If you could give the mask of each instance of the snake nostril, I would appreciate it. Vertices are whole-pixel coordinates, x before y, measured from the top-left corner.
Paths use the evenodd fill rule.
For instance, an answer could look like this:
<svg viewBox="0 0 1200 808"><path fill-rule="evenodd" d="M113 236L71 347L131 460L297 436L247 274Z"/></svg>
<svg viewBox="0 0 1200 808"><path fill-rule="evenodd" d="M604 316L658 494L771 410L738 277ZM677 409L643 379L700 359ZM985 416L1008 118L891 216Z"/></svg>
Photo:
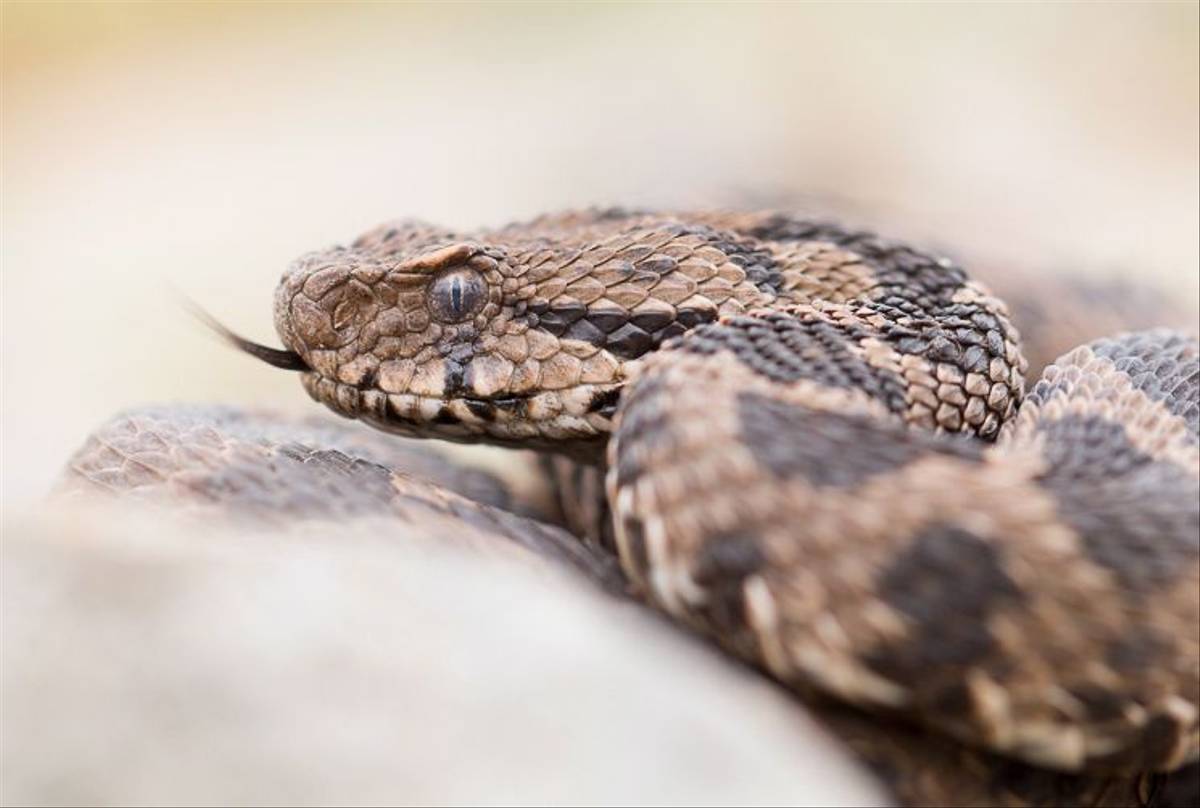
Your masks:
<svg viewBox="0 0 1200 808"><path fill-rule="evenodd" d="M321 298L315 298L305 293L298 294L290 301L285 314L287 329L295 339L297 350L321 350L342 348L354 342L359 336L364 326L377 316L379 305L369 287L354 279L327 290Z"/></svg>
<svg viewBox="0 0 1200 808"><path fill-rule="evenodd" d="M354 301L349 299L344 299L337 303L333 310L332 317L332 325L335 330L340 331L350 325L358 311L358 307Z"/></svg>
<svg viewBox="0 0 1200 808"><path fill-rule="evenodd" d="M292 300L286 315L287 329L294 341L294 348L299 351L326 349L339 347L339 336L330 318L320 305L305 296L301 295Z"/></svg>

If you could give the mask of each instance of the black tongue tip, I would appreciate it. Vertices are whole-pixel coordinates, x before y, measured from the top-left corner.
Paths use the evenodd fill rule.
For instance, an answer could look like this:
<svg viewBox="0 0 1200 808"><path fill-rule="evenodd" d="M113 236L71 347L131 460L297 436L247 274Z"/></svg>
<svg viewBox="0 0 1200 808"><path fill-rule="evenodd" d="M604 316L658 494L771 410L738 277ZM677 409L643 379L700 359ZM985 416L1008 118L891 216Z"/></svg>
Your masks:
<svg viewBox="0 0 1200 808"><path fill-rule="evenodd" d="M307 371L309 367L300 355L293 351L277 349L255 343L226 330L222 335L230 343L243 352L277 368L293 371Z"/></svg>
<svg viewBox="0 0 1200 808"><path fill-rule="evenodd" d="M294 351L278 349L256 343L240 336L230 330L195 303L185 298L181 301L194 317L224 340L240 351L276 368L293 371L306 371L310 369L302 357Z"/></svg>

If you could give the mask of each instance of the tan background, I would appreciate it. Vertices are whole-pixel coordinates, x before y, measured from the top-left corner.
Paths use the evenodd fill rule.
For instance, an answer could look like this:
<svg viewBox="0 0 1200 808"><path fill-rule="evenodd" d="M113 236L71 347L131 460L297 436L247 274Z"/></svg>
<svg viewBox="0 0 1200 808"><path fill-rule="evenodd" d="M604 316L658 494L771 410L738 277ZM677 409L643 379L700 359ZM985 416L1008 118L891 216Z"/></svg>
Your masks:
<svg viewBox="0 0 1200 808"><path fill-rule="evenodd" d="M1134 275L1196 305L1198 282L1198 14L1196 4L423 6L390 4L3 4L2 171L2 562L0 566L0 802L7 804L563 804L882 804L884 797L792 698L630 605L614 603L562 577L456 551L440 532L398 520L304 523L278 532L215 522L175 524L147 507L40 506L43 494L86 433L119 408L173 401L229 401L313 410L295 380L211 341L180 309L172 285L250 337L272 343L270 301L277 274L296 253L346 239L382 219L409 214L463 226L501 222L558 206L598 203L686 205L805 202L879 224L993 268Z"/></svg>
<svg viewBox="0 0 1200 808"><path fill-rule="evenodd" d="M1198 288L1197 4L925 5L699 5L482 6L209 4L73 5L3 4L3 494L10 503L39 496L85 433L114 410L147 402L210 400L307 406L295 381L220 348L190 323L170 294L172 284L251 337L272 342L268 304L276 275L295 254L352 236L384 218L411 214L456 225L494 223L559 206L604 202L690 204L815 199L956 252L1038 268L1071 267L1143 275L1194 299Z"/></svg>

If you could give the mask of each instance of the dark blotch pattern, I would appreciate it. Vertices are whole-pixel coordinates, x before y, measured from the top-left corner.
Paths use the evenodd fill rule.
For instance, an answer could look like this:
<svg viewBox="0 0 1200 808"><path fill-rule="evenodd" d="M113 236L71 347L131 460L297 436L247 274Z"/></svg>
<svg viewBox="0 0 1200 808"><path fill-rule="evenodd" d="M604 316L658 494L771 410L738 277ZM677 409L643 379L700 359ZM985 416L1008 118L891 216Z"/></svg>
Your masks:
<svg viewBox="0 0 1200 808"><path fill-rule="evenodd" d="M994 361L1000 359L1006 369L1014 364L1008 360L1007 345L1018 338L1011 323L977 302L954 302L953 297L968 283L965 273L951 262L866 231L848 229L830 222L800 219L781 214L773 216L746 232L754 237L784 242L816 240L830 242L859 254L873 269L877 281L859 305L884 319L877 337L890 343L901 353L923 357L935 363L953 365L964 373L977 373L997 382L1008 378L1007 370L1001 375L991 373ZM1010 387L1008 396L987 400L987 407L995 413L996 419L982 419L978 424L980 438L993 439L1001 424L1010 414L1010 404L1021 397L1019 384ZM1023 360L1017 359L1023 373Z"/></svg>
<svg viewBox="0 0 1200 808"><path fill-rule="evenodd" d="M656 450L667 445L674 440L673 431L674 417L665 405L670 393L662 376L658 375L637 382L625 396L627 398L618 435L618 452L616 468L618 487L623 488L632 484L647 471L637 459L641 453Z"/></svg>
<svg viewBox="0 0 1200 808"><path fill-rule="evenodd" d="M719 250L727 256L730 262L740 267L745 271L747 279L761 291L773 297L778 295L783 285L783 277L778 263L771 251L752 238L746 239L744 234L716 228L706 224L686 223L673 223L665 228L676 236L690 235L702 237L708 245Z"/></svg>
<svg viewBox="0 0 1200 808"><path fill-rule="evenodd" d="M1049 468L1044 477L1057 482L1072 480L1096 480L1129 474L1153 462L1153 458L1134 447L1128 438L1125 427L1121 423L1096 415L1068 415L1059 419L1044 421L1039 424L1038 431L1045 439L1044 455Z"/></svg>
<svg viewBox="0 0 1200 808"><path fill-rule="evenodd" d="M746 273L746 278L760 290L774 297L780 293L783 285L783 277L777 262L771 252L758 246L754 242L738 240L724 234L718 234L711 244L729 256L730 262L742 268Z"/></svg>
<svg viewBox="0 0 1200 808"><path fill-rule="evenodd" d="M753 393L738 394L738 420L742 440L760 462L776 477L783 479L802 477L817 487L854 487L879 474L886 474L930 454L929 441L916 433L885 425L865 417L814 411Z"/></svg>
<svg viewBox="0 0 1200 808"><path fill-rule="evenodd" d="M712 535L697 555L692 570L692 579L706 590L707 597L700 613L709 624L722 631L735 633L746 625L743 585L746 578L766 566L767 561L754 537L738 533Z"/></svg>
<svg viewBox="0 0 1200 808"><path fill-rule="evenodd" d="M663 341L682 334L696 325L713 321L716 317L716 309L699 310L679 309L672 313L660 310L631 312L617 307L586 307L581 303L574 302L564 305L535 304L528 307L527 312L537 317L535 326L557 337L579 340L604 348L622 359L635 359L658 347Z"/></svg>
<svg viewBox="0 0 1200 808"><path fill-rule="evenodd" d="M575 322L584 317L587 312L587 308L583 303L576 301L552 306L539 304L529 307L529 311L536 315L538 327L557 337L563 337Z"/></svg>
<svg viewBox="0 0 1200 808"><path fill-rule="evenodd" d="M731 580L738 581L759 570L765 565L766 561L757 541L752 537L738 533L720 534L710 537L698 554L692 572L692 578L700 585L706 587L719 586Z"/></svg>
<svg viewBox="0 0 1200 808"><path fill-rule="evenodd" d="M831 243L856 253L875 267L884 287L892 286L923 290L926 294L945 300L966 281L965 273L958 267L899 242L883 238L869 231L853 229L828 221L804 219L779 214L746 231L750 236L771 241L786 242L818 241Z"/></svg>
<svg viewBox="0 0 1200 808"><path fill-rule="evenodd" d="M926 705L961 699L962 670L983 662L992 651L995 643L984 627L990 614L1021 597L1020 591L1002 567L997 550L989 542L955 525L938 524L925 529L880 577L876 587L883 600L911 620L910 635L903 640L876 650L868 658L868 664L883 675L918 688L917 699Z"/></svg>
<svg viewBox="0 0 1200 808"><path fill-rule="evenodd" d="M654 348L656 344L653 335L648 333L631 322L627 322L609 335L604 345L610 352L622 358L629 359L637 358Z"/></svg>
<svg viewBox="0 0 1200 808"><path fill-rule="evenodd" d="M1159 330L1130 334L1099 340L1088 345L1095 355L1107 359L1130 380L1133 386L1154 401L1162 402L1168 411L1184 421L1194 442L1200 440L1200 344L1194 339L1172 331ZM1058 395L1072 392L1063 382L1041 379L1029 393L1026 400L1041 405ZM1091 395L1084 389L1080 395Z"/></svg>
<svg viewBox="0 0 1200 808"><path fill-rule="evenodd" d="M644 572L649 568L649 560L642 521L634 516L625 516L622 521L622 527L629 550L629 562L638 570Z"/></svg>
<svg viewBox="0 0 1200 808"><path fill-rule="evenodd" d="M1152 630L1146 630L1130 633L1120 637L1108 648L1105 657L1106 663L1119 673L1127 675L1142 675L1145 670L1153 668L1164 656L1168 655L1171 649L1171 644L1161 638Z"/></svg>
<svg viewBox="0 0 1200 808"><path fill-rule="evenodd" d="M678 336L699 325L715 321L718 307L636 310L627 310L609 300L590 306L567 298L554 301L540 301L518 308L517 315L528 315L532 325L558 337L581 340L603 348L623 359L635 359L656 348L666 340ZM772 299L778 295L783 286L783 277L777 261L770 251L754 241L704 225L672 224L665 228L675 236L700 236L706 244L723 252L730 262L743 269L748 280ZM664 255L651 255L632 260L608 264L606 268L622 273L628 280L652 286L662 277L678 270L677 259Z"/></svg>
<svg viewBox="0 0 1200 808"><path fill-rule="evenodd" d="M990 440L997 436L1001 424L1011 416L1013 404L1021 399L1023 384L1013 384L1010 372L1013 366L1008 357L1008 346L1017 336L1011 324L976 302L959 303L939 298L940 293L930 293L898 283L893 290L883 285L871 292L874 299L863 303L864 307L882 317L884 322L879 327L879 338L892 344L899 353L922 357L935 365L955 367L963 374L975 374L993 382L999 382L1007 389L1005 394L984 395L979 398L994 417L983 416L970 421L979 437ZM1018 366L1023 374L1023 360L1017 359ZM960 404L960 418L966 419Z"/></svg>
<svg viewBox="0 0 1200 808"><path fill-rule="evenodd" d="M802 320L779 312L759 316L740 316L718 324L701 327L680 343L680 348L688 352L709 355L722 351L732 352L743 365L773 381L784 383L807 380L842 389L862 391L899 415L906 409L904 380L891 372L873 367L850 352L846 343L867 336L850 326L840 326L820 320Z"/></svg>
<svg viewBox="0 0 1200 808"><path fill-rule="evenodd" d="M900 284L894 289L880 287L873 291L871 299L863 305L887 321L880 329L880 338L891 342L900 352L926 358L936 363L950 363L967 373L988 374L992 359L1002 359L1006 364L1006 340L1014 337L1012 326L978 303L943 300L936 295Z"/></svg>
<svg viewBox="0 0 1200 808"><path fill-rule="evenodd" d="M854 487L874 476L891 472L936 451L971 460L980 459L979 447L960 441L944 441L864 417L809 410L754 393L741 393L737 398L741 438L772 475L784 479L803 477L816 487Z"/></svg>
<svg viewBox="0 0 1200 808"><path fill-rule="evenodd" d="M1129 378L1134 387L1140 390L1153 400L1162 402L1172 414L1181 418L1187 423L1192 442L1200 442L1200 343L1195 339L1174 331L1156 330L1100 340L1090 345L1095 354L1108 359Z"/></svg>
<svg viewBox="0 0 1200 808"><path fill-rule="evenodd" d="M1131 445L1123 425L1097 416L1068 416L1040 424L1048 467L1040 481L1057 497L1059 516L1076 531L1089 558L1113 573L1128 595L1149 597L1190 569L1200 552L1200 487L1195 478L1169 462L1158 461Z"/></svg>

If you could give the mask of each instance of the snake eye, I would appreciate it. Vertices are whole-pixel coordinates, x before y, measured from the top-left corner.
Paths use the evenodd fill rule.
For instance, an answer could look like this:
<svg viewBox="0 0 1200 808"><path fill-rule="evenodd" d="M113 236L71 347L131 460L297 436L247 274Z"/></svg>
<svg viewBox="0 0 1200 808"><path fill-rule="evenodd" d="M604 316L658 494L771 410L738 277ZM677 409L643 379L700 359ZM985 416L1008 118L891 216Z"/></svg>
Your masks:
<svg viewBox="0 0 1200 808"><path fill-rule="evenodd" d="M460 267L449 271L436 277L428 288L428 305L431 312L436 319L446 323L454 323L462 321L473 315L481 308L487 297L487 284L479 273L467 268Z"/></svg>

